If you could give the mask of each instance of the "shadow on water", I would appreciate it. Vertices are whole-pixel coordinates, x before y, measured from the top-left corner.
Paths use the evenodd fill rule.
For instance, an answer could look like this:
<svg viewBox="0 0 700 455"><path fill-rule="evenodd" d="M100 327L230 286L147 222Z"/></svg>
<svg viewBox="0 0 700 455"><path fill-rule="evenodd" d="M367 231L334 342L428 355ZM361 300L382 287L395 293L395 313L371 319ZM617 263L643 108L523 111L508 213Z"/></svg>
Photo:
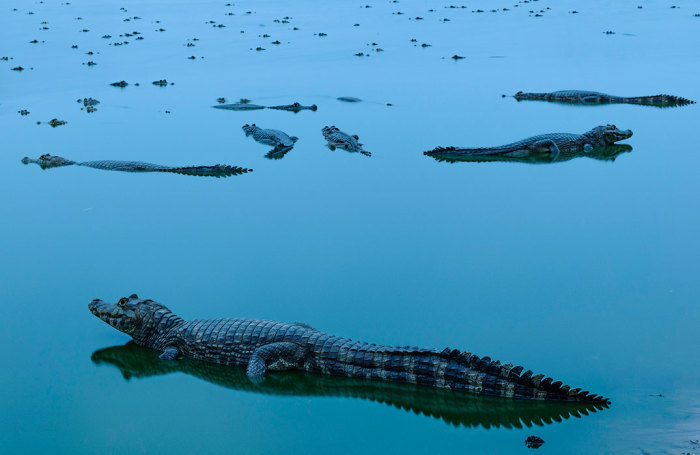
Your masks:
<svg viewBox="0 0 700 455"><path fill-rule="evenodd" d="M542 426L573 417L580 418L605 408L601 405L574 403L519 400L477 396L416 385L381 382L296 372L271 374L262 382L252 382L247 376L243 368L227 366L185 358L177 361L164 361L159 359L156 351L129 342L125 345L99 349L92 354L91 360L97 364L109 364L119 369L125 379L149 377L181 372L229 389L269 395L290 396L319 396L357 398L386 404L405 411L441 419L446 423L456 426L494 428L521 428L535 425Z"/></svg>
<svg viewBox="0 0 700 455"><path fill-rule="evenodd" d="M563 162L582 157L589 158L601 161L607 161L614 162L617 157L624 153L631 152L633 148L627 144L614 144L609 146L599 147L588 152L582 150L578 151L562 151L554 160L550 153L534 153L522 156L492 155L465 156L455 155L450 155L448 151L437 155L428 155L438 161L452 163L461 162L513 162L533 164L550 164Z"/></svg>

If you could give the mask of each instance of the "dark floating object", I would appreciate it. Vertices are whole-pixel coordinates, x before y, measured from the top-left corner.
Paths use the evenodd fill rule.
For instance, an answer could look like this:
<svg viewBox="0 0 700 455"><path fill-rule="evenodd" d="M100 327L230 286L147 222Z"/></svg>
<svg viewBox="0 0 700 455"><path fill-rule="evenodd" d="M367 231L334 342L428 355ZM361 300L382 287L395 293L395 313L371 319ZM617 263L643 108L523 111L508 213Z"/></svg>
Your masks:
<svg viewBox="0 0 700 455"><path fill-rule="evenodd" d="M109 84L112 86L123 88L129 85L126 81L122 80L123 81L116 82Z"/></svg>
<svg viewBox="0 0 700 455"><path fill-rule="evenodd" d="M174 362L164 362L158 358L157 352L130 342L125 345L104 348L94 351L91 358L95 365L106 365L117 369L126 381L133 379L146 380L169 374L183 373L213 385L236 391L283 397L341 397L362 400L369 406L389 406L399 412L405 412L430 418L438 418L446 424L452 426L494 428L523 428L553 424L569 418L578 419L604 409L601 405L525 400L506 400L499 398L474 396L448 390L433 389L425 386L384 382L295 372L272 373L263 381L250 381L244 369L184 358Z"/></svg>
<svg viewBox="0 0 700 455"><path fill-rule="evenodd" d="M16 66L18 67L11 68L11 70L16 71L20 71L20 72L24 70L24 69L26 69L21 66Z"/></svg>
<svg viewBox="0 0 700 455"><path fill-rule="evenodd" d="M362 100L358 98L354 97L344 96L343 96L336 98L340 101L353 103L357 102L361 102Z"/></svg>
<svg viewBox="0 0 700 455"><path fill-rule="evenodd" d="M631 130L620 130L614 124L596 127L582 134L560 133L552 133L535 136L501 146L477 148L439 147L423 153L440 161L510 161L533 162L547 162L564 161L578 156L603 157L615 156L624 151L630 151L631 147L627 150L609 148L616 142L629 138L633 134ZM601 158L608 160L612 158Z"/></svg>
<svg viewBox="0 0 700 455"><path fill-rule="evenodd" d="M456 54L451 57L451 58L455 60L459 60L464 59L467 57L456 55L458 54Z"/></svg>
<svg viewBox="0 0 700 455"><path fill-rule="evenodd" d="M154 85L163 87L168 85L168 81L164 79L160 79L162 80L153 81L152 84ZM173 85L172 83L169 85Z"/></svg>
<svg viewBox="0 0 700 455"><path fill-rule="evenodd" d="M543 439L537 436L531 435L526 438L525 443L528 448L531 448L536 449L543 445L545 442Z"/></svg>
<svg viewBox="0 0 700 455"><path fill-rule="evenodd" d="M25 164L36 163L43 169L47 169L72 165L88 167L105 170L128 172L165 172L185 175L215 177L227 177L252 172L252 169L248 169L236 166L223 165L174 167L166 166L143 162L133 161L124 161L104 160L80 162L80 163L57 156L53 156L49 154L45 154L36 159L25 157L21 161Z"/></svg>
<svg viewBox="0 0 700 455"><path fill-rule="evenodd" d="M586 105L615 104L630 104L660 107L671 107L682 106L695 103L696 102L685 98L671 95L662 94L650 96L622 97L599 92L580 90L565 90L546 93L529 93L520 91L513 96L517 101L527 100L531 100Z"/></svg>

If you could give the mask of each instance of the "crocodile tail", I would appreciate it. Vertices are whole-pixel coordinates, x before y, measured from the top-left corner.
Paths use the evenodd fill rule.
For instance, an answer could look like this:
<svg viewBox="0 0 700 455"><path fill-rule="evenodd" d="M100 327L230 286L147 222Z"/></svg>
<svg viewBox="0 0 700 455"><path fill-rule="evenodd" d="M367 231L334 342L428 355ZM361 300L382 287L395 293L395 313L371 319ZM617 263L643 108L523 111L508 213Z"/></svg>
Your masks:
<svg viewBox="0 0 700 455"><path fill-rule="evenodd" d="M218 164L211 166L195 166L185 167L165 168L161 171L185 175L199 176L203 176L221 178L252 172L252 169L235 166L223 165Z"/></svg>
<svg viewBox="0 0 700 455"><path fill-rule="evenodd" d="M453 360L469 369L486 374L491 380L485 382L497 383L502 380L513 385L509 388L514 391L514 397L553 400L573 401L599 404L603 406L610 404L610 400L602 396L598 396L580 388L573 388L542 374L534 375L531 369L523 372L524 368L508 363L502 364L498 361L493 361L488 357L479 357L468 352L463 352L447 348L439 354L446 360Z"/></svg>
<svg viewBox="0 0 700 455"><path fill-rule="evenodd" d="M671 95L659 94L660 95L635 97L629 97L623 98L625 103L643 105L662 107L669 107L682 106L690 104L695 104L695 101L684 98Z"/></svg>
<svg viewBox="0 0 700 455"><path fill-rule="evenodd" d="M429 151L425 151L424 154L429 156L438 155L445 153L451 152L457 150L455 146L443 147L439 146Z"/></svg>

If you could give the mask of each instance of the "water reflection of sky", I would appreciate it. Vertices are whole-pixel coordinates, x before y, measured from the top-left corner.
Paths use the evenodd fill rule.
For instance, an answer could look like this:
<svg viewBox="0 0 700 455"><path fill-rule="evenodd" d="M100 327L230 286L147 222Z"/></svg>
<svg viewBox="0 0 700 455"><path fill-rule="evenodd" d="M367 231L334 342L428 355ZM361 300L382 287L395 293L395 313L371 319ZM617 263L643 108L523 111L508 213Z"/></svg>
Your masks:
<svg viewBox="0 0 700 455"><path fill-rule="evenodd" d="M697 304L700 213L692 205L698 198L698 105L667 109L620 105L581 108L500 98L505 93L581 88L626 95L669 93L700 100L696 82L700 52L692 40L698 25L691 2L645 5L540 1L493 13L491 3L454 9L409 2L371 4L372 8L340 2L299 2L197 2L84 2L5 5L0 21L6 36L0 67L0 120L3 126L0 177L5 189L0 227L0 316L6 366L0 372L2 446L9 452L220 452L235 447L254 452L327 452L329 447L357 451L513 453L533 431L560 453L691 451L683 441L697 438L697 376ZM91 352L127 341L92 316L85 307L93 297L113 299L136 292L169 305L184 317L246 316L306 322L330 332L372 342L462 348L527 367L613 398L609 411L526 430L460 429L360 400L325 400L238 393L180 374L126 382L112 369L94 367ZM552 131L581 132L608 122L633 131L632 151L611 162L583 158L541 167L510 163L439 163L421 153L439 145L488 146ZM20 158L49 152L78 161L103 159L136 160L173 165L227 163L255 169L252 174L224 180L153 174L128 174L73 167L43 171L20 163ZM301 138L283 160L265 159L265 148L245 137L240 127L247 122L278 129ZM359 136L372 158L326 148L320 129L329 124ZM210 108L222 96L234 103L244 96L261 105L318 104L317 112L231 111ZM99 98L98 112L87 114L76 99ZM136 29L145 39L110 47ZM69 123L62 126L35 125L56 117ZM133 83L122 90L108 84L123 79ZM356 96L364 102L342 103L338 96ZM159 88L150 82L165 78L175 84ZM548 8L542 17L530 17L528 11ZM289 15L290 24L272 22Z"/></svg>

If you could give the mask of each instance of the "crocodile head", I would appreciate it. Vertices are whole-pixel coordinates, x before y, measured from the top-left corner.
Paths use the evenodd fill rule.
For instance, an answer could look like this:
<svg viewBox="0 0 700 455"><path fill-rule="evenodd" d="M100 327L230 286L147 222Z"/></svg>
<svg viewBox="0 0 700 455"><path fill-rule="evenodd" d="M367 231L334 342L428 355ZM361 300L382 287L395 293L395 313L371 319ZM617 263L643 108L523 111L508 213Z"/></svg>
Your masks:
<svg viewBox="0 0 700 455"><path fill-rule="evenodd" d="M246 135L247 136L254 133L258 128L255 123L251 125L249 124L245 124L242 128Z"/></svg>
<svg viewBox="0 0 700 455"><path fill-rule="evenodd" d="M65 166L75 164L75 161L72 161L59 156L55 156L48 154L44 154L36 159L32 159L28 157L25 157L21 160L23 164L27 164L34 163L39 165L43 169Z"/></svg>
<svg viewBox="0 0 700 455"><path fill-rule="evenodd" d="M631 130L625 130L619 129L614 125L607 124L609 125L595 127L591 132L595 137L599 139L606 145L610 145L622 140L626 139L632 136L633 134Z"/></svg>
<svg viewBox="0 0 700 455"><path fill-rule="evenodd" d="M150 331L152 325L154 324L152 314L159 309L167 309L165 306L148 299L144 300L139 298L135 293L128 297L122 297L116 304L105 302L99 299L94 299L88 306L92 313L111 326L124 333L134 336Z"/></svg>

